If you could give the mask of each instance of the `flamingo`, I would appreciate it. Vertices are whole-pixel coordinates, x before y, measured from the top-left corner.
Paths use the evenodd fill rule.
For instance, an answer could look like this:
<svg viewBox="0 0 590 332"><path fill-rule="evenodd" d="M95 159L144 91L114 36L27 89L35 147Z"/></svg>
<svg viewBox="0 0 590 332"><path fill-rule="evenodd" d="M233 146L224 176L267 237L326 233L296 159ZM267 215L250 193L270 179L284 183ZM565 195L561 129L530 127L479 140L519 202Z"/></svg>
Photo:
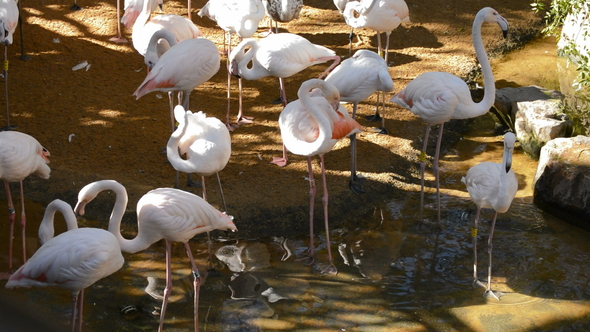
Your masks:
<svg viewBox="0 0 590 332"><path fill-rule="evenodd" d="M174 111L176 119L179 125L175 132L172 134L167 144L167 158L175 170L187 173L195 173L201 176L203 192L203 199L207 200L206 195L205 176L216 174L218 179L224 207L226 211L225 201L218 172L222 170L227 164L231 155L231 137L229 131L223 122L214 117L207 117L205 113L201 112L194 113L190 111L186 111L181 105L177 105ZM180 157L184 154L188 155L186 159ZM178 175L176 178L176 185L178 188Z"/></svg>
<svg viewBox="0 0 590 332"><path fill-rule="evenodd" d="M166 92L179 91L184 93L182 104L185 109L189 109L189 96L193 89L207 81L217 73L220 67L220 56L216 46L212 41L204 38L197 38L183 40L164 53L134 93L137 99L141 98L144 95L153 91L161 91ZM171 95L170 97L170 114L172 129L174 132L174 114Z"/></svg>
<svg viewBox="0 0 590 332"><path fill-rule="evenodd" d="M386 44L383 56L387 65L388 60L390 36L393 30L397 28L402 23L410 23L408 6L404 0L362 0L360 1L349 1L346 5L343 15L347 24L353 28L367 28L377 31L378 53L382 55L381 33L385 31L386 37ZM382 126L379 132L385 134L388 132L385 128L385 119L380 116L377 108L375 114L366 118L371 121L382 121Z"/></svg>
<svg viewBox="0 0 590 332"><path fill-rule="evenodd" d="M252 39L245 39L232 51L229 58L232 75L250 80L255 80L269 76L274 76L279 78L283 106L287 105L287 99L284 84L284 78L294 75L311 66L332 60L334 62L320 75L321 79L340 62L340 57L336 55L334 51L322 46L314 44L302 37L292 33L278 33L269 35L259 41ZM282 161L276 164L280 166L286 165L287 157L285 153ZM242 111L240 104L238 120ZM240 88L240 99L242 93Z"/></svg>
<svg viewBox="0 0 590 332"><path fill-rule="evenodd" d="M54 238L54 217L56 212L61 212L63 216L67 226L68 230L78 229L77 219L73 210L71 206L67 203L59 199L55 199L47 205L44 215L39 228L38 234L40 241L42 245Z"/></svg>
<svg viewBox="0 0 590 332"><path fill-rule="evenodd" d="M126 28L131 30L136 20L142 11L144 4L144 0L125 0L124 9L124 14L121 18L121 23L123 23ZM150 13L154 11L159 7L163 6L163 1L159 0L158 2L151 2Z"/></svg>
<svg viewBox="0 0 590 332"><path fill-rule="evenodd" d="M158 0L144 0L142 10L133 24L132 39L134 48L143 56L145 56L148 44L154 32L162 29L166 29L173 33L176 37L177 42L187 39L202 37L204 35L193 22L187 18L177 15L168 14L162 15L158 15L150 19L151 14L154 8L159 4ZM167 48L169 47L161 46Z"/></svg>
<svg viewBox="0 0 590 332"><path fill-rule="evenodd" d="M122 36L121 31L121 25L120 6L120 1L122 0L116 0L117 4L117 36L115 36L109 39L111 41L117 43L127 43L128 41Z"/></svg>
<svg viewBox="0 0 590 332"><path fill-rule="evenodd" d="M268 15L275 23L275 33L278 33L278 22L289 22L295 19L299 18L300 12L302 8L303 4L303 0L264 0L263 2L265 6L266 11ZM271 29L272 31L272 24Z"/></svg>
<svg viewBox="0 0 590 332"><path fill-rule="evenodd" d="M335 86L325 81L318 79L313 79L303 82L298 91L299 99L288 104L281 113L279 119L279 125L284 146L294 154L307 157L310 186L310 244L309 255L313 262L314 252L313 229L314 201L316 189L311 161L312 156L319 155L323 186L323 204L328 254L330 265L324 269L322 273L336 274L337 270L333 263L331 252L329 236L328 203L328 195L325 172L324 154L330 151L339 140L345 137L362 131L362 126L349 116L345 108L339 104L339 92ZM311 96L310 91L315 88L322 90L323 96Z"/></svg>
<svg viewBox="0 0 590 332"><path fill-rule="evenodd" d="M110 190L116 194L116 201L109 222L108 231L114 234L122 251L128 253L136 253L145 249L161 239L165 239L166 249L166 281L158 331L162 332L168 298L172 290L171 253L172 242L183 242L191 265L194 280L194 301L195 331L198 331L198 303L200 283L200 275L193 257L188 241L196 235L216 229L224 229L236 231L237 229L230 216L217 210L200 197L182 190L171 188L157 188L146 193L137 203L137 212L138 232L136 237L131 240L123 238L120 231L121 221L127 205L128 197L124 186L114 180L101 180L87 185L81 189L78 195L78 202L74 210L78 215L84 215L86 205L96 197L101 191Z"/></svg>
<svg viewBox="0 0 590 332"><path fill-rule="evenodd" d="M515 174L511 168L512 162L512 156L516 139L513 133L509 132L504 135L504 149L502 163L483 162L470 168L467 173L461 180L466 186L472 200L477 205L477 210L472 233L473 241L474 263L473 286L479 285L486 288L484 296L499 299L503 294L491 290L492 250L492 241L494 229L498 213L505 213L509 208L518 189L518 181ZM489 260L487 286L485 286L478 280L477 273L477 229L481 208L492 208L495 212L488 240L488 248Z"/></svg>
<svg viewBox="0 0 590 332"><path fill-rule="evenodd" d="M353 103L352 119L355 119L358 103L364 100L377 91L384 92L392 92L394 88L394 84L385 61L377 53L367 50L358 50L352 57L345 60L338 66L326 77L325 81L334 85L340 91L340 100L344 102L349 102ZM356 173L356 134L350 134L351 146L351 174L349 184L350 189L357 194L363 191L358 183L359 179Z"/></svg>
<svg viewBox="0 0 590 332"><path fill-rule="evenodd" d="M42 287L53 286L69 290L72 296L71 331L81 331L82 325L83 298L84 290L98 281L118 271L123 266L124 261L118 241L114 235L105 230L93 228L80 228L67 231L49 240L38 249L32 257L11 276L4 287L8 288L38 286Z"/></svg>
<svg viewBox="0 0 590 332"><path fill-rule="evenodd" d="M431 125L440 125L433 165L436 181L438 220L438 226L441 227L439 177L438 163L444 123L452 119L463 119L476 117L487 113L495 99L495 83L491 67L482 41L481 28L483 23L498 23L505 37L507 35L508 23L497 11L489 7L485 7L476 14L472 28L472 37L477 59L481 66L484 78L484 97L478 104L473 101L467 84L457 76L444 72L429 72L421 74L413 80L402 90L393 96L390 101L408 109L413 113L421 117L427 124L423 147L420 157L421 173L421 188L420 221L422 221L424 196L424 175L428 138Z"/></svg>
<svg viewBox="0 0 590 332"><path fill-rule="evenodd" d="M0 26L2 27L2 31L0 34L0 42L5 45L4 60L5 64L3 72L6 90L6 113L7 125L1 130L11 130L15 128L10 125L8 101L7 71L8 60L7 57L7 51L8 45L11 45L13 41L13 35L19 21L19 8L17 4L18 1L12 0L0 0ZM24 56L23 51L21 55ZM21 42L22 40L22 34L21 36Z"/></svg>
<svg viewBox="0 0 590 332"><path fill-rule="evenodd" d="M202 17L206 16L217 23L224 31L224 41L226 33L229 35L227 44L224 42L224 53L231 54L232 38L232 34L237 34L240 39L252 37L256 31L260 21L264 16L264 6L260 0L250 0L246 1L232 0L209 0L197 14ZM230 110L231 73L228 60L227 69L228 69L227 80L227 103L226 124L229 130L233 130L235 126L230 124ZM238 83L240 92L239 99L239 111L237 125L252 123L253 118L243 116L242 109L242 99L241 90L242 82L240 77Z"/></svg>
<svg viewBox="0 0 590 332"><path fill-rule="evenodd" d="M14 224L16 217L9 182L20 182L21 206L22 209L20 222L22 234L23 263L26 262L25 227L26 221L24 195L23 180L30 175L35 175L41 178L48 179L51 171L48 165L50 153L34 137L20 132L10 131L0 132L0 180L4 181L7 196L10 226L9 241L9 269L12 269L12 248Z"/></svg>

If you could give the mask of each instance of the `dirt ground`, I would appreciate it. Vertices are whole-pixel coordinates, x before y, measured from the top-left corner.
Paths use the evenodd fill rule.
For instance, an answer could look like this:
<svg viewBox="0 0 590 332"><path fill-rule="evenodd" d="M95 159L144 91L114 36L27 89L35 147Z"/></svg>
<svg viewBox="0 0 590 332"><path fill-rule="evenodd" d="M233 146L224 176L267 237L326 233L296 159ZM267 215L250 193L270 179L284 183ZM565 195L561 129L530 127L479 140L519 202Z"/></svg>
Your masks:
<svg viewBox="0 0 590 332"><path fill-rule="evenodd" d="M108 40L117 33L116 2L77 1L83 10L71 11L72 0L27 0L22 2L24 50L31 60L21 61L21 42L17 28L14 44L9 47L8 104L11 124L18 126L16 130L33 135L51 152L52 177L48 180L32 178L25 180L26 194L29 199L46 204L57 197L75 205L77 192L87 183L101 179L115 179L125 185L130 197L126 221L135 222L135 204L148 190L174 185L174 172L162 150L170 135L167 95L153 92L137 100L132 95L147 73L142 58L130 43L116 44ZM263 236L267 231L275 234L308 231L309 188L305 158L291 155L289 165L283 168L268 163L282 152L278 121L281 106L270 103L278 96L278 79L271 77L254 81L244 81L244 114L255 117L254 124L238 127L232 134L232 154L229 164L220 174L230 214L234 216L241 234L250 237ZM389 58L390 71L397 92L419 74L429 71L446 71L465 78L477 63L471 41L471 26L474 15L481 7L492 6L511 23L509 38L504 40L498 26L483 26L484 43L493 53L517 47L530 38L542 27L540 16L532 12L528 0L453 1L449 0L407 0L412 23L402 25L391 33ZM358 169L365 178L364 193L357 195L348 190L349 151L347 139L342 141L326 156L332 225L349 220L389 198L419 190L418 158L425 126L423 122L409 111L388 103L386 111L387 136L373 131L380 123L366 121L363 116L373 114L376 94L360 105L358 121L366 128L359 136ZM347 58L349 28L331 0L306 0L299 19L279 26L282 31L298 34ZM222 56L221 70L209 81L194 90L191 96L192 111L200 110L224 120L226 108L226 57ZM192 18L206 36L222 49L223 34L213 21L196 15L207 0L194 0ZM319 75L327 65L317 65L286 79L287 96L293 100L301 82ZM90 218L108 218L114 198L103 194L87 211ZM354 48L378 49L375 31L359 29L363 41ZM465 126L465 122L445 125L445 145L449 146ZM164 13L186 15L186 1L165 1ZM218 207L222 205L214 176L207 181L209 202ZM232 119L237 115L237 80L233 80ZM259 39L268 28L268 19L263 19L254 37ZM321 229L321 199L316 199L316 225ZM87 70L72 71L72 67L85 60L91 65ZM200 195L201 189L180 187ZM123 31L124 37L131 41L131 31ZM430 152L431 156L436 135L433 131ZM1 105L5 105L5 96L0 94ZM316 175L320 164L314 161Z"/></svg>

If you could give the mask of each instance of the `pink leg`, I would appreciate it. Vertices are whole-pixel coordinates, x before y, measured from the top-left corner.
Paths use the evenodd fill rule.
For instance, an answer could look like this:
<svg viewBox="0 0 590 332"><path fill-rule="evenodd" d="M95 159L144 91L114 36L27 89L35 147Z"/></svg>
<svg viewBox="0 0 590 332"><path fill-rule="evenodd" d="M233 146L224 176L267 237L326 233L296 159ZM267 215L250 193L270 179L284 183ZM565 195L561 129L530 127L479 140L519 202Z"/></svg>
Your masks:
<svg viewBox="0 0 590 332"><path fill-rule="evenodd" d="M241 90L242 92L242 78L239 78L238 83L240 92L239 99L239 105L238 120L237 118L238 124L249 124L253 123L253 117L248 117L243 115L243 100Z"/></svg>
<svg viewBox="0 0 590 332"><path fill-rule="evenodd" d="M160 315L160 321L159 325L158 332L162 332L166 309L167 307L167 302L171 292L172 287L171 264L171 243L169 240L165 240L166 252L166 285L163 294L163 301L161 310Z"/></svg>
<svg viewBox="0 0 590 332"><path fill-rule="evenodd" d="M188 9L187 7L188 13L188 19L192 21L191 4L191 0L188 0Z"/></svg>
<svg viewBox="0 0 590 332"><path fill-rule="evenodd" d="M323 195L322 200L324 212L324 217L328 255L330 265L321 271L323 274L327 274L334 275L338 273L337 268L334 266L331 252L331 248L329 228L328 200L329 197L328 194L327 184L325 172L325 167L324 156L323 153L320 157L321 168L323 187Z"/></svg>
<svg viewBox="0 0 590 332"><path fill-rule="evenodd" d="M195 332L197 332L199 329L198 308L199 304L200 280L201 281L200 275L196 264L193 257L190 247L188 243L184 243L186 249L187 255L190 261L194 279L193 283L194 291L194 328Z"/></svg>
<svg viewBox="0 0 590 332"><path fill-rule="evenodd" d="M386 41L386 46L385 48L384 59L387 67L388 65L388 54L389 46L391 31L387 32L386 31L386 36L387 40Z"/></svg>
<svg viewBox="0 0 590 332"><path fill-rule="evenodd" d="M117 2L117 25L118 35L114 37L110 38L110 41L117 43L127 43L127 41L126 39L122 37L121 30L121 26L120 28L121 23L120 16L120 1L122 0L116 0Z"/></svg>
<svg viewBox="0 0 590 332"><path fill-rule="evenodd" d="M82 331L82 321L83 313L84 293L84 289L82 289L79 294L77 301L77 331L80 332Z"/></svg>
<svg viewBox="0 0 590 332"><path fill-rule="evenodd" d="M440 124L438 136L437 140L437 144L434 158L433 169L435 176L436 185L437 199L437 209L438 227L442 227L441 215L440 198L440 188L439 173L439 169L438 165L440 153L440 149L442 138L444 123Z"/></svg>
<svg viewBox="0 0 590 332"><path fill-rule="evenodd" d="M498 293L491 290L491 285L492 263L492 242L495 225L498 213L496 212L493 220L488 241L488 252L489 256L488 275L488 281L486 290L484 294L484 296L488 297L492 297L498 300L503 294L498 292Z"/></svg>
<svg viewBox="0 0 590 332"><path fill-rule="evenodd" d="M4 181L7 194L8 207L10 227L9 228L9 269L12 269L13 259L12 260L13 254L13 247L14 225L16 216L9 183L6 181Z"/></svg>
<svg viewBox="0 0 590 332"><path fill-rule="evenodd" d="M314 259L315 250L314 245L314 233L313 229L314 209L314 205L316 190L315 181L314 177L313 172L311 157L307 157L308 170L310 187L309 193L310 199L310 214L309 212L310 220L310 237L309 252L309 256L310 260L309 260L308 264L312 264Z"/></svg>
<svg viewBox="0 0 590 332"><path fill-rule="evenodd" d="M321 79L328 75L331 71L333 69L339 64L341 59L340 56L332 56L328 57L323 57L316 59L318 60L322 60L326 61L333 60L333 63L317 78Z"/></svg>
<svg viewBox="0 0 590 332"><path fill-rule="evenodd" d="M23 264L27 262L26 253L26 236L25 232L26 220L25 207L25 203L23 185L22 181L20 181L21 203L22 212L21 213L21 223L20 221L21 229L22 246L23 254Z"/></svg>
<svg viewBox="0 0 590 332"><path fill-rule="evenodd" d="M230 63L228 58L227 65L227 103L226 124L228 130L233 131L237 126L238 125L231 124L230 120L231 106L230 108L231 101L230 103L231 80L231 76L232 76L230 68ZM231 51L230 49L231 47L231 32L230 35L229 40L228 55ZM242 92L242 91L240 86L239 91L240 97ZM224 40L224 48L226 48L226 45ZM224 38L225 36L225 31L224 33Z"/></svg>
<svg viewBox="0 0 590 332"><path fill-rule="evenodd" d="M428 141L429 134L430 130L430 124L427 124L425 136L423 144L423 148L419 158L420 162L421 172L421 182L420 205L420 223L422 223L423 219L424 194L424 179L426 160L426 152Z"/></svg>
<svg viewBox="0 0 590 332"><path fill-rule="evenodd" d="M78 296L73 296L72 299L71 319L70 328L71 331L74 332L76 331L76 324L77 308L77 304Z"/></svg>
<svg viewBox="0 0 590 332"><path fill-rule="evenodd" d="M283 153L282 157L273 157L273 160L270 162L281 167L282 167L286 166L288 162L287 152L286 148L283 143L282 149L283 147Z"/></svg>

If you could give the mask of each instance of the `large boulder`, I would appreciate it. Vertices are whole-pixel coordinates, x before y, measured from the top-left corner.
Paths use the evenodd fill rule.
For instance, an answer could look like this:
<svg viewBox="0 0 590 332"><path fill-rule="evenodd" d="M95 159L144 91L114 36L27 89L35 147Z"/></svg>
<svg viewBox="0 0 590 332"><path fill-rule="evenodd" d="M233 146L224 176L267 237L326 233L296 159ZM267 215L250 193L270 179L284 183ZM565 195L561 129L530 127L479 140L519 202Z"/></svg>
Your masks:
<svg viewBox="0 0 590 332"><path fill-rule="evenodd" d="M568 138L560 138L549 141L542 149L536 174L533 182L534 188L534 202L543 209L577 226L590 231L590 137L583 136Z"/></svg>
<svg viewBox="0 0 590 332"><path fill-rule="evenodd" d="M512 124L516 135L524 151L534 159L539 159L541 148L548 142L553 139L560 137L567 137L571 135L572 127L572 123L562 111L562 96L560 92L536 86L527 86L529 87L507 88L499 89L496 93L496 100L495 107L500 115L510 120L505 121Z"/></svg>

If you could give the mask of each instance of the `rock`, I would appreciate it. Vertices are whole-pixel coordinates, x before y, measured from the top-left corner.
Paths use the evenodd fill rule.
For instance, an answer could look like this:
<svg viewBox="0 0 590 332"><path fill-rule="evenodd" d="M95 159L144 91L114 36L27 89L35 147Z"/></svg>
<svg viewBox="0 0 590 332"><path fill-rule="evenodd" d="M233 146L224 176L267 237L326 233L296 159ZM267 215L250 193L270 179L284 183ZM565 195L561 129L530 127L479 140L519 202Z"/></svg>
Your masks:
<svg viewBox="0 0 590 332"><path fill-rule="evenodd" d="M590 137L584 136L579 136L571 138L560 138L552 140L545 145L541 150L540 158L533 184L534 188L534 202L543 209L583 229L590 230Z"/></svg>
<svg viewBox="0 0 590 332"><path fill-rule="evenodd" d="M559 91L551 90L536 86L528 86L530 87L508 88L497 90L496 95L495 109L497 110L497 116L502 117L501 121L509 125L511 124L524 151L535 159L539 158L540 150L546 143L552 139L559 137L566 137L571 135L572 128L572 124L565 114L561 113L561 103L563 96Z"/></svg>

